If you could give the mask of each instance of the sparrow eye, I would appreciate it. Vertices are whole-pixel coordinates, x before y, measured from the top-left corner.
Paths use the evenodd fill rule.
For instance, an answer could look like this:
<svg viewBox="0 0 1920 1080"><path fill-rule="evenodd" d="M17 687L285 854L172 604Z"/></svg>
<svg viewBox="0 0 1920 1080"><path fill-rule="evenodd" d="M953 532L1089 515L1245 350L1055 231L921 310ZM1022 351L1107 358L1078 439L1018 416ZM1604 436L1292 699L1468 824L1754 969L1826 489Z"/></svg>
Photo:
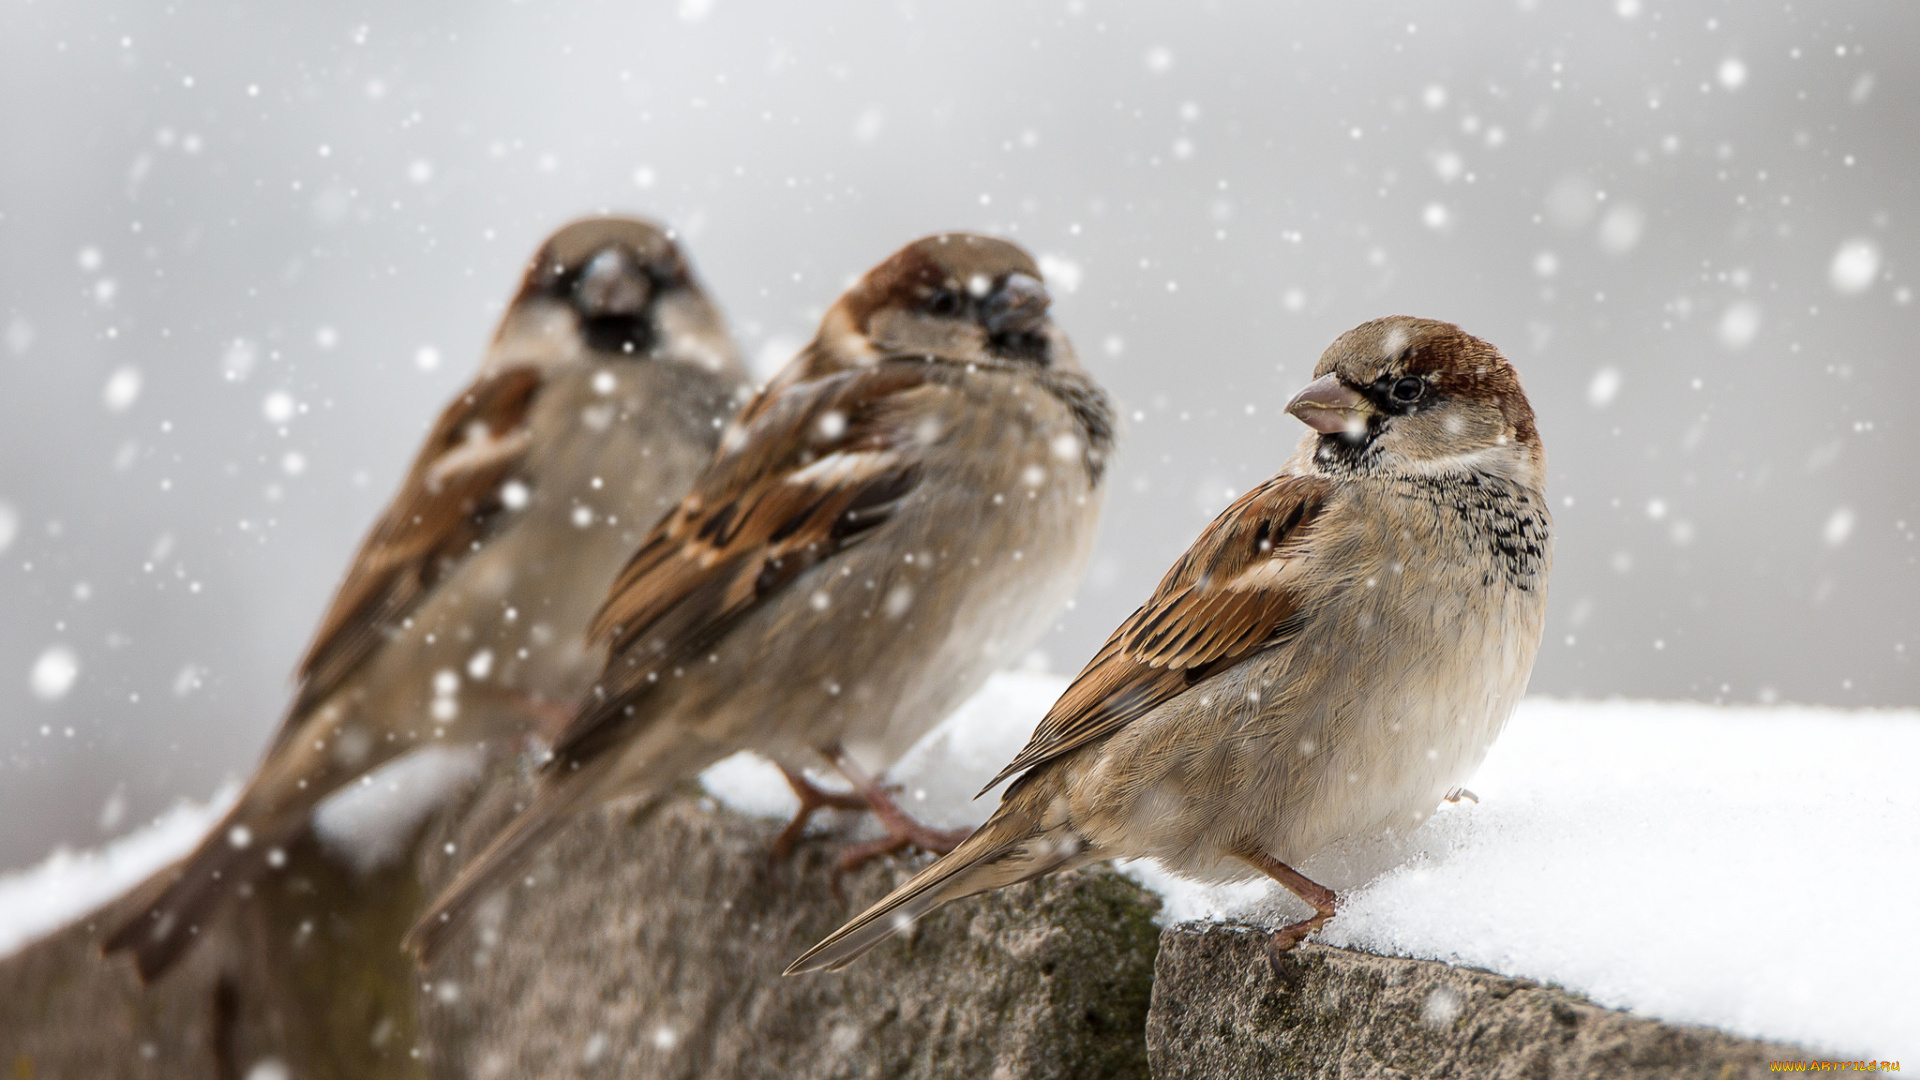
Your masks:
<svg viewBox="0 0 1920 1080"><path fill-rule="evenodd" d="M1423 394L1426 388L1425 382L1417 377L1404 377L1394 383L1391 389L1391 394L1394 400L1404 403L1410 403L1419 399Z"/></svg>
<svg viewBox="0 0 1920 1080"><path fill-rule="evenodd" d="M949 289L940 289L933 292L924 305L924 311L937 317L952 317L962 310L964 303L959 294Z"/></svg>

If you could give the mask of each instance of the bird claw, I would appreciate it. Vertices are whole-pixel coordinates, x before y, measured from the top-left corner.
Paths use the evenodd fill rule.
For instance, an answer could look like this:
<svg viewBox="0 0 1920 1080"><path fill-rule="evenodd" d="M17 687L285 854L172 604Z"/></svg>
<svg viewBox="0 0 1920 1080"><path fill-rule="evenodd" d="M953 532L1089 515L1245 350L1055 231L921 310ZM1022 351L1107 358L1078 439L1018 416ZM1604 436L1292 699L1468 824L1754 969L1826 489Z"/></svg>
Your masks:
<svg viewBox="0 0 1920 1080"><path fill-rule="evenodd" d="M1270 939L1270 959L1274 963L1276 977L1285 977L1280 958L1292 951L1336 914L1340 899L1334 891L1309 879L1290 866L1257 849L1239 852L1239 857L1267 874L1314 909L1315 915L1275 930Z"/></svg>
<svg viewBox="0 0 1920 1080"><path fill-rule="evenodd" d="M1456 787L1449 791L1443 800L1449 803L1459 803L1463 798L1476 804L1480 801L1475 793L1463 787Z"/></svg>
<svg viewBox="0 0 1920 1080"><path fill-rule="evenodd" d="M774 840L769 851L769 862L783 860L790 857L815 812L822 809L865 810L870 806L868 799L857 792L839 792L820 788L800 774L782 767L782 773L800 804L793 818Z"/></svg>
<svg viewBox="0 0 1920 1080"><path fill-rule="evenodd" d="M815 810L828 807L852 810L870 810L888 833L884 837L847 846L836 860L828 881L835 898L845 901L840 879L878 857L912 847L937 855L947 854L971 833L971 829L943 830L924 825L901 809L893 796L901 790L898 786L882 784L867 774L837 743L822 748L822 754L852 784L852 791L837 792L822 790L797 773L782 766L782 772L801 803L800 811L774 841L769 859L787 858L804 831L807 819Z"/></svg>
<svg viewBox="0 0 1920 1080"><path fill-rule="evenodd" d="M1292 951L1296 948L1315 932L1331 917L1331 913L1317 913L1313 917L1290 924L1273 932L1270 941L1271 950L1277 955L1282 955Z"/></svg>

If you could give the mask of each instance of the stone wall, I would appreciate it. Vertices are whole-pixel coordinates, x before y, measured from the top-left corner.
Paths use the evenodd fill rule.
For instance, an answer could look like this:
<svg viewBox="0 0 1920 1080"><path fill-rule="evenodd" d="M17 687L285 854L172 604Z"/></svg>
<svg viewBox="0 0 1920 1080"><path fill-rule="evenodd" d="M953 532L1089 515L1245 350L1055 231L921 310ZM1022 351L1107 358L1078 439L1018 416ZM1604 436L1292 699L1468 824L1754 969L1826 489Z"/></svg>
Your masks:
<svg viewBox="0 0 1920 1080"><path fill-rule="evenodd" d="M1155 898L1111 870L1086 871L950 905L841 973L782 978L784 964L910 872L909 863L881 861L844 880L844 900L827 883L834 841L809 841L786 863L766 859L775 824L721 811L691 792L649 810L604 810L568 829L530 868L529 879L488 905L435 969L421 972L394 944L425 898L511 809L515 786L498 782L424 831L410 861L360 876L307 842L294 851L288 868L214 926L178 970L143 990L125 962L96 956L110 910L0 960L0 1064L17 1080L52 1077L283 1080L550 1077L758 1078L1137 1077L1157 1077L1750 1076L1799 1051L1628 1017L1547 987L1438 964L1310 946L1276 963L1262 934L1235 926L1157 928Z"/></svg>
<svg viewBox="0 0 1920 1080"><path fill-rule="evenodd" d="M1340 1077L1344 1080L1420 1080L1424 1078L1622 1078L1728 1080L1765 1075L1770 1060L1813 1057L1792 1047L1754 1042L1706 1029L1665 1024L1606 1009L1540 984L1429 961L1382 957L1310 944L1276 960L1265 932L1241 925L1170 927L1161 938L1146 1042L1154 1076L1166 1080L1235 1077Z"/></svg>

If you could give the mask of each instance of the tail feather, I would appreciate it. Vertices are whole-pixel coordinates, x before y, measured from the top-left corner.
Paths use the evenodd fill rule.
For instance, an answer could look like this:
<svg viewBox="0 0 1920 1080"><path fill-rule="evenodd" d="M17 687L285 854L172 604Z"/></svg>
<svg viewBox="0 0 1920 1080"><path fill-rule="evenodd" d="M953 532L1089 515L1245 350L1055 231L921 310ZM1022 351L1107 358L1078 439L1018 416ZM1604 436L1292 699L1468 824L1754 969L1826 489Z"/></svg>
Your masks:
<svg viewBox="0 0 1920 1080"><path fill-rule="evenodd" d="M290 840L305 819L303 815L275 815L283 823L290 820L293 826L261 824L256 810L244 802L230 811L189 856L159 872L132 891L137 912L123 922L101 945L102 955L129 952L143 984L150 984L174 967L233 892L259 876L268 863L269 853Z"/></svg>
<svg viewBox="0 0 1920 1080"><path fill-rule="evenodd" d="M103 953L130 952L143 982L149 983L163 975L184 955L229 897L280 864L274 853L281 852L307 828L316 806L344 785L403 753L402 745L375 740L365 757L348 766L327 748L338 728L323 710L321 738L309 738L314 729L306 713L292 712L269 754L240 797L189 856L129 892L117 907L138 912L118 927L102 946Z"/></svg>
<svg viewBox="0 0 1920 1080"><path fill-rule="evenodd" d="M450 883L402 940L402 949L413 952L423 966L429 965L476 912L481 901L516 875L529 857L579 813L612 798L636 796L653 805L677 778L694 776L729 751L723 746L688 738L680 725L655 723L614 752L599 752L586 759L563 757L551 761L532 803L506 826Z"/></svg>
<svg viewBox="0 0 1920 1080"><path fill-rule="evenodd" d="M957 847L803 954L786 969L785 974L840 969L881 942L911 927L918 919L947 902L1028 880L1089 861L1095 857L1074 836L1056 837L1041 829L1038 816L1019 800L1006 802L985 824Z"/></svg>
<svg viewBox="0 0 1920 1080"><path fill-rule="evenodd" d="M402 949L413 953L423 967L432 963L454 936L470 921L482 901L518 873L524 862L572 818L575 804L579 801L564 789L549 789L513 820L480 853L463 868L401 940Z"/></svg>

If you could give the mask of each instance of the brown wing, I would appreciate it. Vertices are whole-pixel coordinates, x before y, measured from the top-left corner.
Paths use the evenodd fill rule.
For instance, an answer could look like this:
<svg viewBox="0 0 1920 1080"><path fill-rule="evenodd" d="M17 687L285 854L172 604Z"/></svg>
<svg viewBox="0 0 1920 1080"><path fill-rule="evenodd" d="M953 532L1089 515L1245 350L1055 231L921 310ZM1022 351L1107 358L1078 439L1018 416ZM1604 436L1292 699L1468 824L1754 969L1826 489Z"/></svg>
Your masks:
<svg viewBox="0 0 1920 1080"><path fill-rule="evenodd" d="M770 391L742 412L749 419L735 428L682 505L658 524L614 584L588 635L610 644L610 659L592 707L580 713L555 744L555 760L590 757L611 734L612 724L664 667L708 648L737 621L809 568L851 547L887 520L920 479L923 447L912 418L927 415L920 396L955 392L947 365L916 360L894 360Z"/></svg>
<svg viewBox="0 0 1920 1080"><path fill-rule="evenodd" d="M1041 721L1026 747L986 788L1107 735L1203 679L1288 636L1301 614L1301 601L1293 582L1332 493L1333 482L1317 477L1280 476L1248 492L1214 520L1163 579L1150 599L1118 628Z"/></svg>
<svg viewBox="0 0 1920 1080"><path fill-rule="evenodd" d="M329 695L387 639L453 566L481 544L503 521L502 487L521 470L531 437L525 422L542 382L535 368L511 368L478 381L442 411L400 489L360 546L297 670L299 693L289 717L298 717ZM283 739L293 725L282 726Z"/></svg>

